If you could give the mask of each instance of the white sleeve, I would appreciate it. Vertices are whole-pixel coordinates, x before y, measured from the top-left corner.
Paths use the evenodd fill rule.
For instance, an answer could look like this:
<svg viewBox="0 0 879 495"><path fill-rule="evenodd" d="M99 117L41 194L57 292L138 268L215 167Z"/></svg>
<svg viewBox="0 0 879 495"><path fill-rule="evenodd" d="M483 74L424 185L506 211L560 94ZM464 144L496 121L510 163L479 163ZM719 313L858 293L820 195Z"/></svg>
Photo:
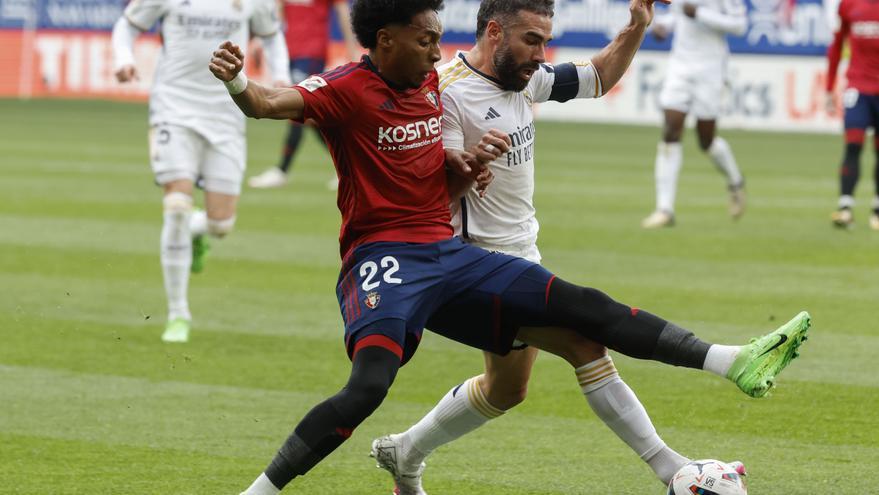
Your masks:
<svg viewBox="0 0 879 495"><path fill-rule="evenodd" d="M459 108L457 103L452 96L451 91L447 90L442 93L441 97L443 105L443 116L442 131L443 147L449 149L464 150L464 138L462 122L461 121Z"/></svg>
<svg viewBox="0 0 879 495"><path fill-rule="evenodd" d="M135 40L142 32L127 19L123 16L118 19L113 28L111 40L113 55L113 67L114 71L128 65L135 65L135 60L133 50Z"/></svg>
<svg viewBox="0 0 879 495"><path fill-rule="evenodd" d="M571 62L556 65L546 64L541 64L540 69L533 74L529 85L536 103L551 101L564 102L574 98L599 98L603 93L599 76L591 62Z"/></svg>
<svg viewBox="0 0 879 495"><path fill-rule="evenodd" d="M726 33L738 36L744 35L748 28L747 13L746 7L741 0L723 0L722 11L719 11L704 7L698 7L696 13L695 19L705 25L715 30Z"/></svg>
<svg viewBox="0 0 879 495"><path fill-rule="evenodd" d="M141 31L147 31L169 11L169 0L134 0L125 8L123 16L132 24Z"/></svg>
<svg viewBox="0 0 879 495"><path fill-rule="evenodd" d="M250 19L250 30L253 35L265 38L273 35L281 30L277 7L275 0L259 0Z"/></svg>
<svg viewBox="0 0 879 495"><path fill-rule="evenodd" d="M277 30L273 35L261 38L268 63L273 80L283 83L287 85L291 85L289 69L289 57L285 39L280 30Z"/></svg>

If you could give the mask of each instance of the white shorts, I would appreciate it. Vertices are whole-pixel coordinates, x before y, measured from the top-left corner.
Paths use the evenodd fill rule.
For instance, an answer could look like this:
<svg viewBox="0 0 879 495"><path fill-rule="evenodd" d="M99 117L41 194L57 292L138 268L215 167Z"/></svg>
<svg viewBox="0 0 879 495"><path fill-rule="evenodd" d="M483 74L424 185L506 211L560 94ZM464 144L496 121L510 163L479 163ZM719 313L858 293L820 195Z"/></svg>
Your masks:
<svg viewBox="0 0 879 495"><path fill-rule="evenodd" d="M676 70L674 65L670 65L659 98L661 108L665 110L674 110L688 114L692 114L699 120L716 120L721 113L724 90L724 78L723 71L692 71Z"/></svg>
<svg viewBox="0 0 879 495"><path fill-rule="evenodd" d="M531 242L511 245L499 246L467 239L465 242L492 252L498 252L518 257L523 258L534 263L540 264L541 260L541 255L535 243Z"/></svg>
<svg viewBox="0 0 879 495"><path fill-rule="evenodd" d="M235 136L226 138L217 143L213 143L196 131L188 127L170 124L160 124L150 128L149 137L151 166L157 182L161 185L177 180L187 179L194 183L201 177L205 191L234 195L240 195L243 177L246 166L246 142L244 136Z"/></svg>

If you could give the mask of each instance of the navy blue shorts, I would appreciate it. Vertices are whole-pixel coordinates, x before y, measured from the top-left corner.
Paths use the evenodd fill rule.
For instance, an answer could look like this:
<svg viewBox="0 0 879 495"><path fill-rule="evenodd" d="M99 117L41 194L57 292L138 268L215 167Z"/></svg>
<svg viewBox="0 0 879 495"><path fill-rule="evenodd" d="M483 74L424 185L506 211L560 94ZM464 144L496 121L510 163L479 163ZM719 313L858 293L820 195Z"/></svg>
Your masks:
<svg viewBox="0 0 879 495"><path fill-rule="evenodd" d="M859 93L853 89L847 89L843 98L845 107L844 120L845 129L866 129L870 127L875 129L879 129L879 95L874 95Z"/></svg>
<svg viewBox="0 0 879 495"><path fill-rule="evenodd" d="M369 345L382 346L396 353L404 364L414 354L425 327L449 338L477 348L501 354L509 352L519 326L525 324L538 326L545 312L547 291L553 275L539 265L517 257L487 251L454 238L448 240L427 244L391 242L376 242L357 247L346 259L341 270L336 290L345 327L346 348L350 358L360 348Z"/></svg>

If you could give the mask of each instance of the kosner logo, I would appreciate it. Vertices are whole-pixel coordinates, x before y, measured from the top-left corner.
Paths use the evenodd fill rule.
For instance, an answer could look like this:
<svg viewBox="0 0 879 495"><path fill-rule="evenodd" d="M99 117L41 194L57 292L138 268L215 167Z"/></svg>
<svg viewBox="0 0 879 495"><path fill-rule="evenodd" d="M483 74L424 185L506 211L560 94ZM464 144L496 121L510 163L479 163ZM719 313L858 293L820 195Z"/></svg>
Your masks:
<svg viewBox="0 0 879 495"><path fill-rule="evenodd" d="M386 127L380 126L378 132L378 144L383 145L404 143L440 135L441 129L442 116L407 124L403 126Z"/></svg>

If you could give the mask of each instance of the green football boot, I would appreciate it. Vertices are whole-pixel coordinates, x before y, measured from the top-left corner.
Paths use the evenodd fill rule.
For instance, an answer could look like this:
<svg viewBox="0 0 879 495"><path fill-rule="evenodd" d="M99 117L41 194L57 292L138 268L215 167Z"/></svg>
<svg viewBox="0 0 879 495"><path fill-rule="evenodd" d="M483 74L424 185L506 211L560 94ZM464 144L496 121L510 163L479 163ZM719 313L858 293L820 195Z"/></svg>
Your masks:
<svg viewBox="0 0 879 495"><path fill-rule="evenodd" d="M759 338L752 339L751 343L744 346L727 374L727 378L735 382L742 391L752 397L759 398L764 396L773 388L776 376L795 358L799 355L798 348L806 340L811 321L810 315L804 311L773 332Z"/></svg>
<svg viewBox="0 0 879 495"><path fill-rule="evenodd" d="M210 250L210 244L206 235L198 235L192 238L192 254L191 273L195 274L203 272L206 258Z"/></svg>
<svg viewBox="0 0 879 495"><path fill-rule="evenodd" d="M190 321L184 318L176 318L171 320L166 324L166 328L162 336L162 341L170 343L183 343L188 342L190 330Z"/></svg>

